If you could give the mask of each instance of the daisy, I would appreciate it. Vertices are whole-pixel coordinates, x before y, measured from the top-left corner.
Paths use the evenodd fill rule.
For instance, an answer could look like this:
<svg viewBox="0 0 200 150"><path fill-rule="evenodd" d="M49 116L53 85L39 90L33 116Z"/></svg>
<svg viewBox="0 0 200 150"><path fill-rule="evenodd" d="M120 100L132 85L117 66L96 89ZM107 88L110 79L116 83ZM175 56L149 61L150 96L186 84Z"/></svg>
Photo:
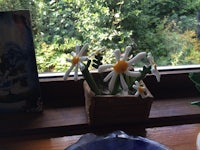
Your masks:
<svg viewBox="0 0 200 150"><path fill-rule="evenodd" d="M135 83L132 87L136 90L137 90L134 96L138 97L140 94L142 98L148 97L146 93L146 88L137 81L135 81Z"/></svg>
<svg viewBox="0 0 200 150"><path fill-rule="evenodd" d="M131 50L131 46L127 46L124 53L122 59L121 57L121 53L119 49L117 49L114 51L116 62L115 64L108 64L99 66L98 71L101 72L102 72L107 69L112 68L114 69L104 78L104 82L106 82L109 80L110 80L109 85L109 87L108 87L110 91L113 91L116 79L119 74L120 78L120 82L123 89L123 90L127 91L128 89L128 87L123 76L123 74L134 77L138 77L142 74L139 72L131 71L129 70L133 68L131 66L138 62L139 61L146 56L146 52L143 52L139 53L134 57L129 60L128 59L129 54Z"/></svg>
<svg viewBox="0 0 200 150"><path fill-rule="evenodd" d="M88 60L88 56L82 56L86 49L87 49L88 45L89 44L85 44L81 49L80 51L80 46L76 46L76 52L71 52L72 58L73 59L68 59L65 61L71 62L71 66L70 67L66 72L64 76L64 80L66 80L69 76L70 72L74 69L74 80L77 81L78 79L78 69L79 67L81 71L85 68L84 64L81 62Z"/></svg>
<svg viewBox="0 0 200 150"><path fill-rule="evenodd" d="M157 69L157 64L155 62L153 57L151 53L149 52L147 56L147 60L148 58L150 65L151 63L151 73L156 76L157 81L160 82L160 75Z"/></svg>

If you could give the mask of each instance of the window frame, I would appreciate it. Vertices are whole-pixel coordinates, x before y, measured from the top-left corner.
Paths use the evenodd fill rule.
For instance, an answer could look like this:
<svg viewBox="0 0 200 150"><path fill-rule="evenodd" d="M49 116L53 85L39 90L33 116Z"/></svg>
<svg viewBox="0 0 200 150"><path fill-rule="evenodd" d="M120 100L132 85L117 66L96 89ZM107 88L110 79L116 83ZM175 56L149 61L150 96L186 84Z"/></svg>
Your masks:
<svg viewBox="0 0 200 150"><path fill-rule="evenodd" d="M179 66L173 67L165 66L167 67L159 67L159 71L161 75L161 81L158 83L153 75L148 75L144 80L145 83L150 91L153 95L155 99L160 100L168 98L181 97L186 97L184 96L190 97L199 95L199 93L196 89L194 84L188 77L189 73L194 72L200 72L200 65L191 65L193 66L188 65L183 67ZM83 106L84 104L84 96L82 84L84 79L80 76L80 80L79 80L75 82L73 79L73 74L71 74L69 78L65 81L64 82L63 77L64 73L52 73L48 74L39 74L39 79L41 87L41 95L45 105L50 106L68 107L69 106ZM94 79L97 72L92 72Z"/></svg>

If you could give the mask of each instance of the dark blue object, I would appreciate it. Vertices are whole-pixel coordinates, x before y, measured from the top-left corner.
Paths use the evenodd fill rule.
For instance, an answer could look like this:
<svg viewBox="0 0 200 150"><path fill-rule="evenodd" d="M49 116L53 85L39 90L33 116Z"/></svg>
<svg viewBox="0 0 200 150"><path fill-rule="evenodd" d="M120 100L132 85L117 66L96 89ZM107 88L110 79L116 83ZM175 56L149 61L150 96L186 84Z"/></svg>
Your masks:
<svg viewBox="0 0 200 150"><path fill-rule="evenodd" d="M170 149L161 144L157 142L138 136L130 136L125 133L122 131L117 131L105 136L98 136L94 134L91 133L83 135L79 140L79 141L64 150L168 150Z"/></svg>

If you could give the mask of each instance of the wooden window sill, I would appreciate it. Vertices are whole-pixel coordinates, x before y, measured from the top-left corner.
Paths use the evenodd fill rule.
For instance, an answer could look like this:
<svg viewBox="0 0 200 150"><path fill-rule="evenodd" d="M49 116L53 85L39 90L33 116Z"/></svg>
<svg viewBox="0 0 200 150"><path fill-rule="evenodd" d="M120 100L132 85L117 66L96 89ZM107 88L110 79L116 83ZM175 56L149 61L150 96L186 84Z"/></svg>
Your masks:
<svg viewBox="0 0 200 150"><path fill-rule="evenodd" d="M196 150L196 137L200 130L200 124L189 124L187 125L168 126L162 127L148 128L146 129L147 133L145 137L152 140L159 142L170 148L174 150ZM69 146L77 142L82 135L73 135L73 136L51 137L35 137L29 136L4 138L0 139L0 148L6 150L12 150L10 149L19 150L50 150L63 150Z"/></svg>
<svg viewBox="0 0 200 150"><path fill-rule="evenodd" d="M84 107L84 96L82 86L82 80L75 82L72 80L64 81L60 78L56 78L40 79L41 87L42 98L44 102L44 111L41 113L34 113L0 114L0 136L28 135L33 134L37 135L40 134L46 135L50 134L63 135L82 134L87 132L100 131L107 130L108 131L120 129L126 129L139 126L148 127L155 127L171 125L176 125L185 124L196 123L200 121L200 114L199 107L195 106L191 106L190 103L193 101L199 100L200 96L194 85L188 77L188 72L195 72L195 70L190 70L186 71L180 70L182 71L168 72L169 73L162 72L161 80L160 84L156 82L155 77L150 76L144 81L147 86L155 97L150 114L150 119L146 122L141 122L137 124L127 124L112 126L106 126L99 128L91 128L88 124Z"/></svg>
<svg viewBox="0 0 200 150"><path fill-rule="evenodd" d="M114 130L123 129L135 126L135 127L139 126L148 127L155 127L173 125L177 125L195 123L199 122L200 114L199 107L190 105L190 102L195 101L200 99L200 97L191 97L189 98L180 98L159 100L155 100L153 103L152 108L150 113L150 117L149 121L142 123L133 125L129 124L113 126L107 126L96 129L92 128L88 125L87 119L84 107L82 106L63 108L46 108L43 113L35 114L36 113L28 114L0 114L0 120L2 120L0 126L0 136L8 136L31 135L29 134L35 135L39 134L46 135L66 135L81 134L97 130Z"/></svg>

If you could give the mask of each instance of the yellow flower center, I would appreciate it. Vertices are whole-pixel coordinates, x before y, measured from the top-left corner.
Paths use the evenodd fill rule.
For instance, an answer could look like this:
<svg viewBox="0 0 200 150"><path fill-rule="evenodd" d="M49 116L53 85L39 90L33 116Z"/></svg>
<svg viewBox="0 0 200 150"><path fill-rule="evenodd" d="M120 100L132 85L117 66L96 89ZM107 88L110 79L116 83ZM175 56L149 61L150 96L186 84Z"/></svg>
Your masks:
<svg viewBox="0 0 200 150"><path fill-rule="evenodd" d="M138 88L139 93L144 93L145 89L144 87L140 86Z"/></svg>
<svg viewBox="0 0 200 150"><path fill-rule="evenodd" d="M128 68L128 63L126 61L122 60L121 60L117 62L113 67L115 71L119 74L124 73Z"/></svg>
<svg viewBox="0 0 200 150"><path fill-rule="evenodd" d="M74 64L74 65L78 63L80 58L78 57L80 56L76 56L72 58L74 59L71 60L72 64Z"/></svg>

